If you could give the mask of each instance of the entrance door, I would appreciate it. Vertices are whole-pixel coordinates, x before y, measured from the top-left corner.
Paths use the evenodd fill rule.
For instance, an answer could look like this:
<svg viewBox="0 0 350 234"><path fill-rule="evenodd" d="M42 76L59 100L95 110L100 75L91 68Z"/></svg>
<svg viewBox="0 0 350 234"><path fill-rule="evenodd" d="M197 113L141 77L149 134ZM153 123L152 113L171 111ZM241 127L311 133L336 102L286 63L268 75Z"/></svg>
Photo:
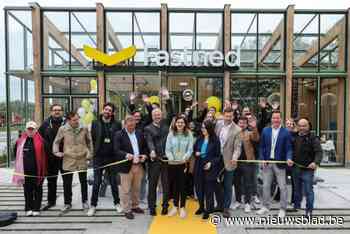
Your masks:
<svg viewBox="0 0 350 234"><path fill-rule="evenodd" d="M167 86L170 93L170 97L171 97L174 104L174 109L175 113L179 113L184 112L186 108L192 105L192 102L197 101L200 106L206 101L208 97L212 96L216 96L221 100L223 100L223 81L222 77L201 77L193 76L187 75L189 76L169 76L167 82ZM193 94L193 101L186 101L183 94L185 90L191 90ZM195 113L196 116L196 110Z"/></svg>

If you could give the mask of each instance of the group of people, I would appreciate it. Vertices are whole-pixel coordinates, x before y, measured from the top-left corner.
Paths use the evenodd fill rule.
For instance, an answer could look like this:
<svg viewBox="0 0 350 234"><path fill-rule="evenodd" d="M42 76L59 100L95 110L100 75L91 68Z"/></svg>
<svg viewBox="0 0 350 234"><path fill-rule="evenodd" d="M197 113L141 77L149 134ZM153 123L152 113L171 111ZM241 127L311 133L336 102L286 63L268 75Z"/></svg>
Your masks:
<svg viewBox="0 0 350 234"><path fill-rule="evenodd" d="M190 105L183 113L175 114L169 96L164 107L156 103L149 103L146 98L144 102L144 112L136 108L134 98L130 98L129 111L122 123L114 118L115 106L111 103L105 103L101 114L92 124L91 129L80 126L78 112L69 112L63 117L63 107L57 103L51 106L51 114L39 128L35 122L28 122L25 131L17 141L15 149L16 157L15 172L13 182L24 185L25 206L26 216L39 216L41 210L48 210L56 205L58 174L62 174L64 193L64 206L61 212L68 212L72 206L72 181L74 172L78 173L80 183L82 208L87 210L87 216L95 215L98 197L103 177L108 177L111 187L115 209L119 213L123 213L127 219L133 219L135 214L141 214L145 212L140 206L140 198L147 196L149 215L157 216L157 191L162 191L161 215L186 217L186 201L189 196L193 196L198 200L199 208L195 213L207 220L212 212L221 212L224 217L231 217L233 187L235 192L235 203L234 208L243 207L245 212L250 213L259 200L257 176L260 170L263 183L262 204L256 213L262 215L269 212L271 201L271 186L276 180L280 193L280 206L279 217L285 217L288 203L288 192L286 183L287 173L292 176L292 201L295 211L301 208L302 197L306 197L306 215L312 215L314 201L313 182L314 173L322 158L322 153L319 138L311 132L311 122L306 118L300 118L295 122L289 118L283 125L281 113L276 106L271 106L265 101L261 101L255 117L247 106L241 109L237 102L225 101L222 114L205 103L197 118L193 118L193 110L197 103ZM89 205L87 175L88 165L92 165L94 172L93 188ZM47 179L48 193L47 204L41 209L43 181ZM174 205L169 209L171 199Z"/></svg>

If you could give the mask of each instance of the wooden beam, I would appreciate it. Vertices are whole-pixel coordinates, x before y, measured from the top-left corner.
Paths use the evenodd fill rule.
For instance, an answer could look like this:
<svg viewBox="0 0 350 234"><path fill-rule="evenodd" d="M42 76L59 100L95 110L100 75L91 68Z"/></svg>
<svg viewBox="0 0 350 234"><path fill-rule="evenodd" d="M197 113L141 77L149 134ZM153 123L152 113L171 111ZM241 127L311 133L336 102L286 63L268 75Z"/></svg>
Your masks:
<svg viewBox="0 0 350 234"><path fill-rule="evenodd" d="M346 114L346 122L345 120L346 126L345 140L344 143L346 148L345 149L345 162L348 167L350 164L350 146L349 142L350 136L350 32L349 28L350 24L350 7L347 12L347 24L348 28L347 33L346 39L347 37L347 64L345 64L347 72L347 77L346 88L347 92L346 101L346 110L345 108Z"/></svg>
<svg viewBox="0 0 350 234"><path fill-rule="evenodd" d="M47 27L48 32L51 37L67 52L69 53L69 41L63 33L49 20L47 16L44 16L44 27ZM75 59L82 65L85 67L89 66L88 65L88 61L77 49L72 43L71 46L71 54L73 57Z"/></svg>
<svg viewBox="0 0 350 234"><path fill-rule="evenodd" d="M285 100L284 99L285 107L285 118L290 118L292 113L291 114L292 108L292 94L293 72L293 43L294 21L294 17L295 9L294 5L289 5L287 8L286 23L287 21L286 28L286 53L285 64L286 68L285 91L283 95L281 95Z"/></svg>
<svg viewBox="0 0 350 234"><path fill-rule="evenodd" d="M106 23L108 34L110 33L114 33L113 31L111 32L112 28L108 29L108 24L110 28L111 27L108 21L106 20L105 22L104 11L104 7L102 3L96 3L96 26L97 26L96 30L97 48L101 51L105 51L105 26L104 28L105 23ZM99 109L101 112L106 101L105 78L104 71L102 70L97 72L98 91L99 101ZM113 44L114 43L119 42L116 39L115 33L111 40L113 46L118 46Z"/></svg>
<svg viewBox="0 0 350 234"><path fill-rule="evenodd" d="M320 37L320 51L324 48L341 34L344 30L343 30L345 26L345 18L343 17L342 19L337 22L334 26L327 31L325 35ZM296 60L295 65L295 66L299 67L304 65L313 57L319 52L318 49L318 40L314 40L308 50Z"/></svg>
<svg viewBox="0 0 350 234"><path fill-rule="evenodd" d="M42 120L42 110L41 105L42 101L41 98L42 94L41 92L42 88L41 75L41 20L40 22L41 14L41 10L39 4L35 3L31 3L30 5L32 10L32 33L33 55L33 75L35 91L35 106L34 121L39 125L41 124Z"/></svg>
<svg viewBox="0 0 350 234"><path fill-rule="evenodd" d="M106 29L107 31L108 39L111 43L113 47L116 51L120 51L123 47L113 28L111 24L107 18L106 19ZM101 4L100 2L99 4ZM102 26L103 28L103 25Z"/></svg>
<svg viewBox="0 0 350 234"><path fill-rule="evenodd" d="M224 9L224 54L226 54L230 51L231 47L231 15L230 4L225 4ZM230 98L230 79L231 79L229 71L225 71L224 74L224 98L225 100L229 100Z"/></svg>
<svg viewBox="0 0 350 234"><path fill-rule="evenodd" d="M161 32L160 31L161 37L161 45L160 45L162 50L167 50L168 44L168 9L167 4L163 3L161 5L161 20L160 24Z"/></svg>
<svg viewBox="0 0 350 234"><path fill-rule="evenodd" d="M272 35L265 44L262 49L261 54L259 57L258 62L258 64L262 63L279 40L282 36L284 27L284 20L283 18L273 32Z"/></svg>

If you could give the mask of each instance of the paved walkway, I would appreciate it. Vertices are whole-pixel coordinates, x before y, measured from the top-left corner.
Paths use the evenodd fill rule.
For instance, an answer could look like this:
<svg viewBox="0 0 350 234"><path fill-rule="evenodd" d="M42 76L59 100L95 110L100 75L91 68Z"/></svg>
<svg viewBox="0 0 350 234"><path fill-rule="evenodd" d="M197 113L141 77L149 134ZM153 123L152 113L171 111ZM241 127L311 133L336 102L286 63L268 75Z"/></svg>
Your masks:
<svg viewBox="0 0 350 234"><path fill-rule="evenodd" d="M56 208L50 211L42 212L41 217L24 217L23 207L24 207L23 190L10 184L11 178L10 173L12 169L0 169L0 211L9 210L18 212L19 216L18 220L12 225L6 227L0 228L0 233L63 233L67 234L74 233L87 233L140 234L153 233L160 234L179 233L179 229L176 226L176 222L181 222L181 220L170 220L171 225L163 216L161 223L156 217L155 221L150 215L136 215L135 219L130 221L119 215L112 209L112 198L109 190L107 190L107 196L99 199L99 203L98 210L95 217L87 217L85 212L81 209L80 194L80 187L75 176L74 181L75 185L73 191L74 196L73 201L73 210L64 216L59 216L59 210L63 205L63 192L62 185L59 185L59 193L58 204ZM295 225L291 226L285 225L267 225L263 226L255 225L240 225L228 226L223 222L216 227L217 234L236 233L279 233L283 234L294 233L334 233L350 233L350 169L320 169L317 175L326 181L319 183L315 186L315 217L320 217L326 215L330 215L342 217L346 222L342 225ZM193 219L193 225L186 221L189 225L187 230L180 232L195 234L199 230L195 228L198 222L204 223L197 217L190 215L189 219ZM232 211L233 216L248 216L241 210L237 211ZM274 204L271 214L278 214L278 204ZM44 186L44 199L43 204L45 204L47 195L46 186ZM288 213L288 217L293 217L304 213ZM188 209L195 210L195 204L193 201ZM163 227L154 229L154 225L163 225ZM208 232L212 233L213 228L208 228ZM251 215L253 218L258 216ZM204 234L203 230L199 231Z"/></svg>

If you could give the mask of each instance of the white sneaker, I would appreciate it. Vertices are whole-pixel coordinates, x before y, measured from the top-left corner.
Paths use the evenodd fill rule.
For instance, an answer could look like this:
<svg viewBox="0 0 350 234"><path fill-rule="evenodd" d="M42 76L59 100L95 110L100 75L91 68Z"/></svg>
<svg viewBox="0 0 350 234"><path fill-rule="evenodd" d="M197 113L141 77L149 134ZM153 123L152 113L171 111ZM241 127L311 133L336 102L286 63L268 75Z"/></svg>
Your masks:
<svg viewBox="0 0 350 234"><path fill-rule="evenodd" d="M258 197L259 196L253 196L254 202L254 203L258 204L262 203L261 202Z"/></svg>
<svg viewBox="0 0 350 234"><path fill-rule="evenodd" d="M263 206L263 207L256 212L256 214L261 215L263 215L269 212L269 209Z"/></svg>
<svg viewBox="0 0 350 234"><path fill-rule="evenodd" d="M177 208L175 207L173 207L168 213L169 218L171 216L173 216L177 214Z"/></svg>
<svg viewBox="0 0 350 234"><path fill-rule="evenodd" d="M33 211L30 210L26 212L26 216L29 217L29 216L33 216Z"/></svg>
<svg viewBox="0 0 350 234"><path fill-rule="evenodd" d="M96 207L95 206L91 206L87 213L87 217L88 215L90 217L95 215L96 211Z"/></svg>
<svg viewBox="0 0 350 234"><path fill-rule="evenodd" d="M69 211L72 207L71 205L64 205L64 206L61 210L62 213L65 213Z"/></svg>
<svg viewBox="0 0 350 234"><path fill-rule="evenodd" d="M180 208L180 218L185 218L187 214L185 210L185 208Z"/></svg>
<svg viewBox="0 0 350 234"><path fill-rule="evenodd" d="M140 202L139 207L144 210L148 209L148 205L145 203L141 203Z"/></svg>
<svg viewBox="0 0 350 234"><path fill-rule="evenodd" d="M250 213L251 211L251 207L249 203L247 203L246 205L245 203L245 208L244 209L245 213Z"/></svg>
<svg viewBox="0 0 350 234"><path fill-rule="evenodd" d="M40 216L40 212L36 211L34 211L32 212L33 216L36 216L34 217L39 216Z"/></svg>
<svg viewBox="0 0 350 234"><path fill-rule="evenodd" d="M278 217L282 219L286 216L286 211L284 209L280 209L279 212Z"/></svg>
<svg viewBox="0 0 350 234"><path fill-rule="evenodd" d="M235 210L236 210L240 208L242 204L240 202L236 202L236 203L232 205L232 209Z"/></svg>
<svg viewBox="0 0 350 234"><path fill-rule="evenodd" d="M115 205L115 210L116 208L117 213L122 213L123 212L123 208L122 207L119 203Z"/></svg>
<svg viewBox="0 0 350 234"><path fill-rule="evenodd" d="M85 202L82 204L82 208L85 210L89 209L89 206L87 202Z"/></svg>

